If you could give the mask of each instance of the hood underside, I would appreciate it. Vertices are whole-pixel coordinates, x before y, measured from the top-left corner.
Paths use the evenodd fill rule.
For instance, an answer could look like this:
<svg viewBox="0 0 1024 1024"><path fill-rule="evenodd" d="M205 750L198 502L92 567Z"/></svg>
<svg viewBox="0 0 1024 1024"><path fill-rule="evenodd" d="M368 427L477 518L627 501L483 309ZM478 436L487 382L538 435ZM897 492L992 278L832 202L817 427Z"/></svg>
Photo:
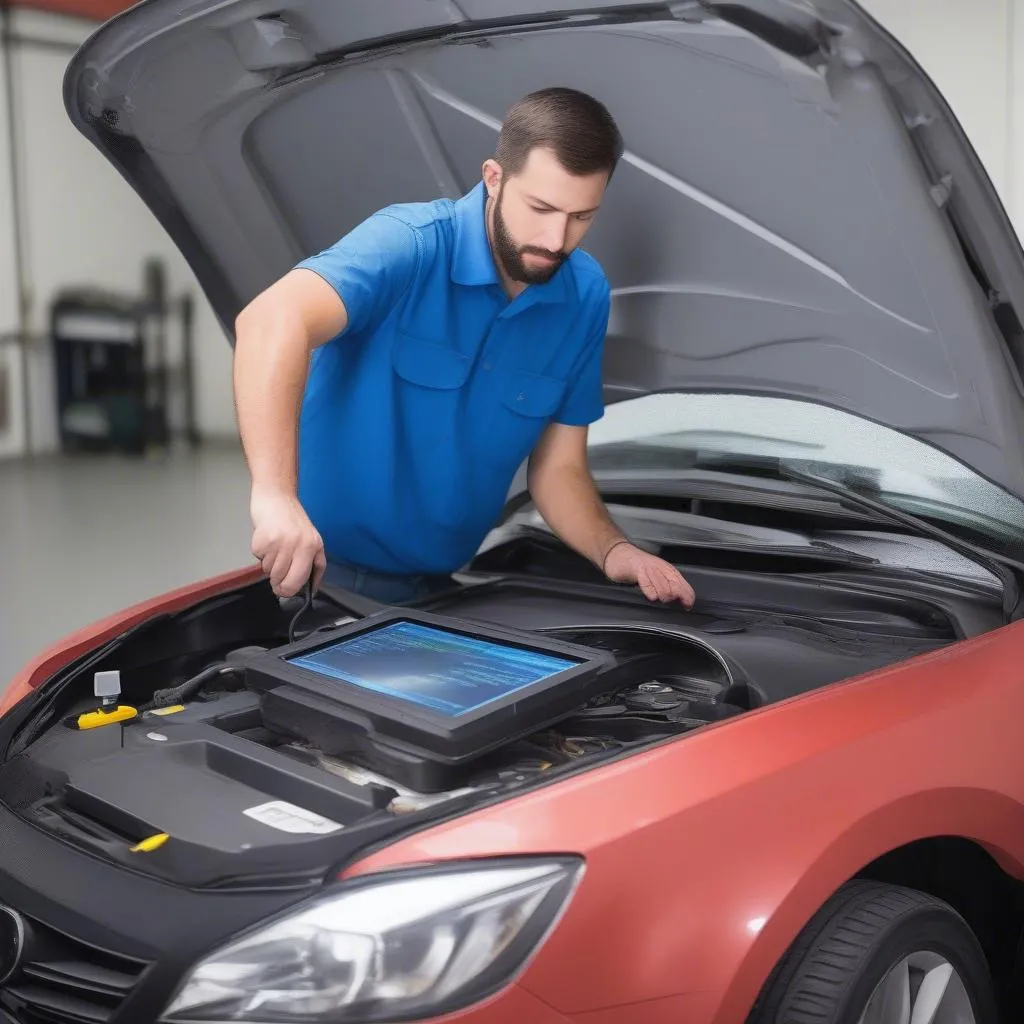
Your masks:
<svg viewBox="0 0 1024 1024"><path fill-rule="evenodd" d="M1024 405L1017 363L1023 358L1018 313L1024 306L1024 259L1008 219L974 153L938 93L916 65L855 5L844 0L756 0L646 4L558 0L555 13L535 0L149 0L103 26L76 56L66 77L65 102L75 124L125 176L180 246L230 337L235 314L256 294L304 257L331 244L370 213L391 203L461 196L477 182L507 107L526 92L554 83L585 89L606 103L623 131L628 149L585 246L602 262L614 289L605 379L608 401L650 391L692 389L783 395L829 404L893 427L938 447L1018 496L1024 496Z"/></svg>

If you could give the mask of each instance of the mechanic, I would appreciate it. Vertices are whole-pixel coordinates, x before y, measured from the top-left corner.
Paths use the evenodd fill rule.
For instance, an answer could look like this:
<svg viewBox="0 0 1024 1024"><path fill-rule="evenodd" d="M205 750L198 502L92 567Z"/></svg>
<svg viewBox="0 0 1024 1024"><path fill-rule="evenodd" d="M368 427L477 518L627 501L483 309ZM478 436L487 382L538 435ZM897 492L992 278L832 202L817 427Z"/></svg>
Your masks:
<svg viewBox="0 0 1024 1024"><path fill-rule="evenodd" d="M494 156L482 164L482 180L462 199L394 205L376 212L323 252L303 261L254 299L237 317L233 383L239 429L251 477L252 550L279 597L296 595L312 575L390 604L411 600L445 584L473 555L498 518L517 469L528 456L528 485L536 507L553 532L615 582L637 584L649 600L694 602L694 591L674 566L634 545L612 524L586 463L588 425L603 416L602 356L610 303L610 288L600 265L578 247L592 224L623 148L619 129L602 103L576 90L553 88L532 93L513 105L500 130Z"/></svg>

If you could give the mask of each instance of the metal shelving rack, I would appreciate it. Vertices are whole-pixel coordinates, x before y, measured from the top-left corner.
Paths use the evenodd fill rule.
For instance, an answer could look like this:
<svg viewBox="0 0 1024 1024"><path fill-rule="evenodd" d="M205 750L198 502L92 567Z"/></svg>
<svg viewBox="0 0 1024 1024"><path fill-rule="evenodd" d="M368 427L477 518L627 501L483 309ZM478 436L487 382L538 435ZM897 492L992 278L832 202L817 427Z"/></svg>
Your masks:
<svg viewBox="0 0 1024 1024"><path fill-rule="evenodd" d="M192 449L200 442L195 416L192 322L193 316L192 298L186 295L174 301L166 301L158 288L155 295L144 299L87 291L64 291L53 301L50 311L50 335L54 358L57 429L62 451L117 451L138 455L169 447L174 439L173 420L178 418L180 435ZM169 357L168 331L172 317L180 321L180 357L173 362ZM174 417L170 406L176 398L180 404L179 415Z"/></svg>

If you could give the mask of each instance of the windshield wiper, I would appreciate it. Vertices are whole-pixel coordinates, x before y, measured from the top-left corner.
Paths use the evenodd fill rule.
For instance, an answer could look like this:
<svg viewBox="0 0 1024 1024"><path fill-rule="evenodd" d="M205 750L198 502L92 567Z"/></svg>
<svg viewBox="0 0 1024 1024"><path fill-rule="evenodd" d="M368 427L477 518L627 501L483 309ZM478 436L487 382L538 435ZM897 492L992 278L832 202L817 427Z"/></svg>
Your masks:
<svg viewBox="0 0 1024 1024"><path fill-rule="evenodd" d="M895 508L882 501L863 494L850 486L816 474L795 469L782 459L760 456L729 456L724 458L702 457L697 463L698 468L714 468L722 470L752 470L756 472L767 472L779 478L821 489L831 493L839 499L840 503L900 525L917 534L937 541L988 571L1003 585L1003 616L1007 622L1013 621L1017 615L1020 602L1020 588L1015 571L1024 572L1024 564L992 553L940 528L919 517Z"/></svg>

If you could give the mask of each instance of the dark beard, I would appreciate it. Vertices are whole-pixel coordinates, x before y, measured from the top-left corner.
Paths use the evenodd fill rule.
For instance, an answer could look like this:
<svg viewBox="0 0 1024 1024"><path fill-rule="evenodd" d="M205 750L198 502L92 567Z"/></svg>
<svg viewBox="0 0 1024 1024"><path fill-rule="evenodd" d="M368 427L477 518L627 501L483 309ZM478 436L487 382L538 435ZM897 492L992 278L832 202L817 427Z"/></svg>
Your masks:
<svg viewBox="0 0 1024 1024"><path fill-rule="evenodd" d="M517 247L509 232L501 212L503 186L495 202L493 220L494 251L501 267L508 278L514 281L527 284L543 284L549 282L569 255L563 252L554 253L538 247L531 246ZM548 268L528 269L521 256L529 253L541 255L556 260Z"/></svg>

